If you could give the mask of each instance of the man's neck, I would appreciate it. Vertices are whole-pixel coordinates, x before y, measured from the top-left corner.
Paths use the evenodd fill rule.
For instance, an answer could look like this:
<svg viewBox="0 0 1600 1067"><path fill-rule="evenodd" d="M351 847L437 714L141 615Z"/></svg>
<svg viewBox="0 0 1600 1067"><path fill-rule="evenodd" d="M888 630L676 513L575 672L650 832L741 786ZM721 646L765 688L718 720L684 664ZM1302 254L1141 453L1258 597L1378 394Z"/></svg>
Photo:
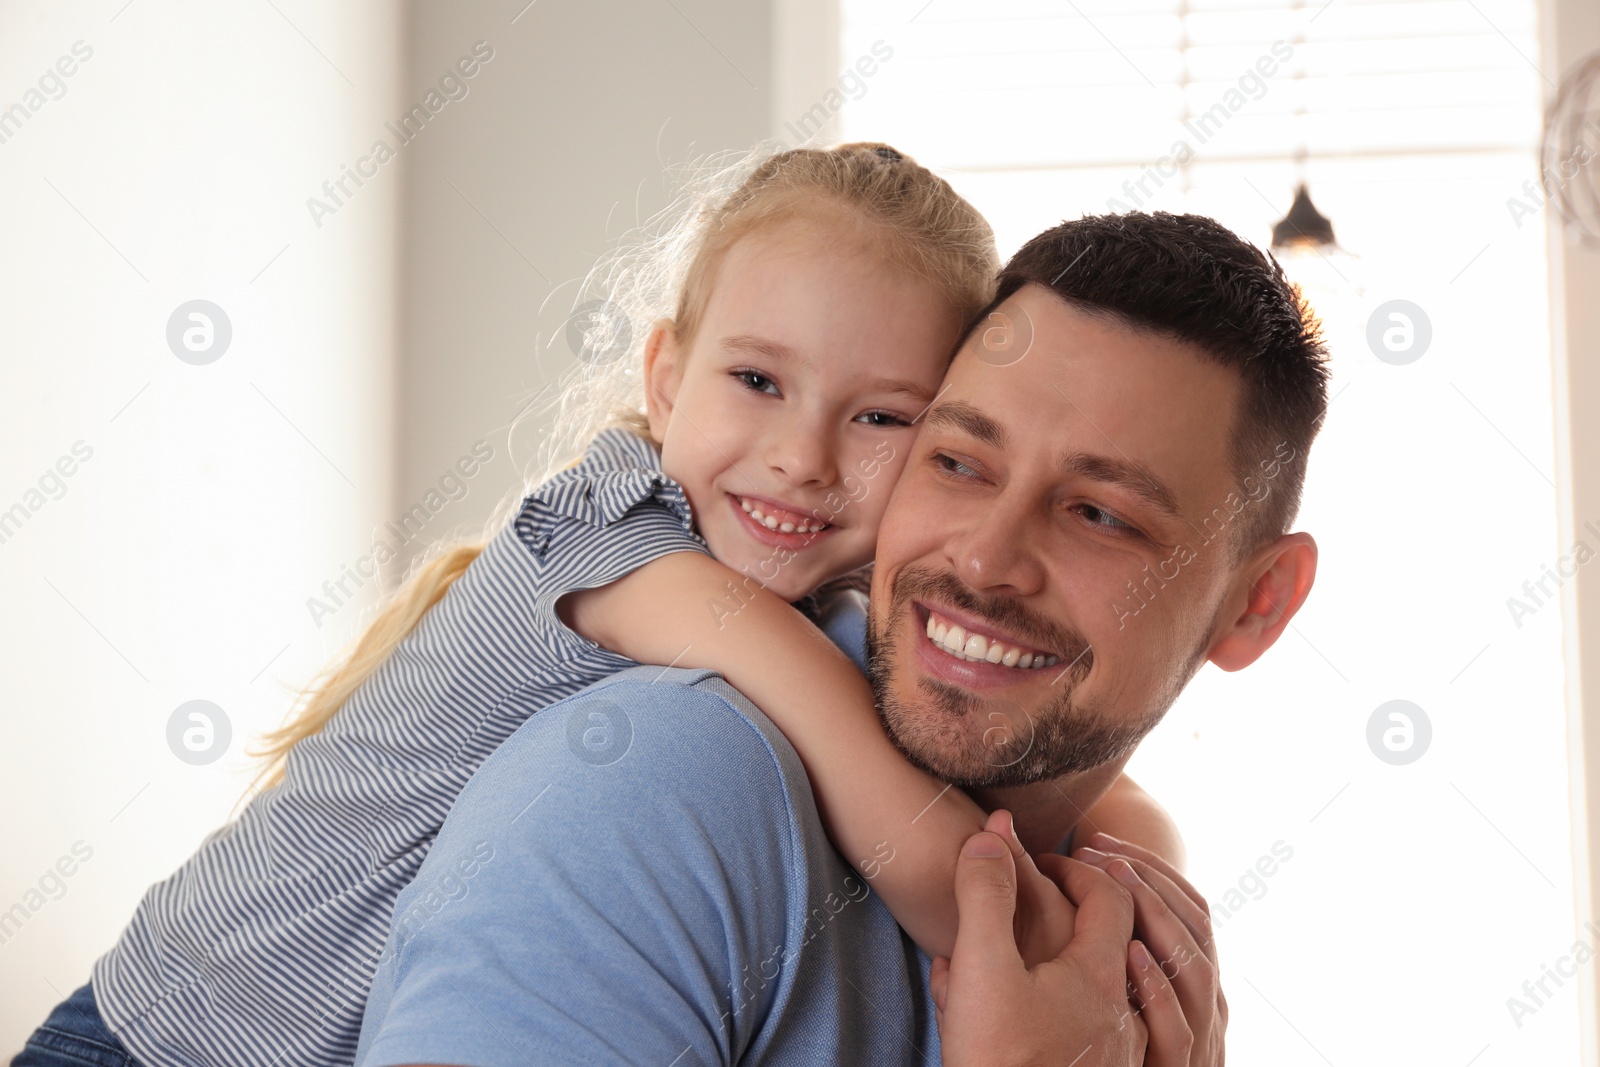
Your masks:
<svg viewBox="0 0 1600 1067"><path fill-rule="evenodd" d="M1034 854L1053 852L1081 821L1085 814L1116 780L1126 762L1125 758L1092 769L1025 786L969 789L969 795L987 811L1003 809L1011 812L1018 835L1025 849Z"/></svg>

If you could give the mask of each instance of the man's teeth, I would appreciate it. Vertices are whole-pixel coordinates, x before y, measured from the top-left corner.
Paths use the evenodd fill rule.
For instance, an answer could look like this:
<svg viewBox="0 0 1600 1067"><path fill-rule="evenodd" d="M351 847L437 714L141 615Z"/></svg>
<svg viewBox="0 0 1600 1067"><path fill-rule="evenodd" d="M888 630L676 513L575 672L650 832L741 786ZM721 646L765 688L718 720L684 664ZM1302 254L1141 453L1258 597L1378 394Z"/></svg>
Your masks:
<svg viewBox="0 0 1600 1067"><path fill-rule="evenodd" d="M785 533L817 533L828 527L826 523L803 523L781 522L774 517L763 513L758 506L743 497L738 500L743 510L769 529Z"/></svg>
<svg viewBox="0 0 1600 1067"><path fill-rule="evenodd" d="M927 637L951 655L972 662L984 662L1017 668L1033 669L1050 666L1060 661L1058 656L1028 651L976 633L969 633L962 628L930 612L927 627Z"/></svg>

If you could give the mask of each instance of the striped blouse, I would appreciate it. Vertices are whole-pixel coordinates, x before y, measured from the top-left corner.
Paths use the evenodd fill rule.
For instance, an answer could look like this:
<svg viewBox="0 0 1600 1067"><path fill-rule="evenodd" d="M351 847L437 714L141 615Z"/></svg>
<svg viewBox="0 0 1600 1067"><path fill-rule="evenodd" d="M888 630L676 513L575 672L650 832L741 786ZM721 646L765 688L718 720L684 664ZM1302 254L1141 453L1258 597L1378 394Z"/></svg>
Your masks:
<svg viewBox="0 0 1600 1067"><path fill-rule="evenodd" d="M532 491L515 517L320 732L292 748L282 783L256 796L233 823L213 833L173 875L149 889L117 944L93 967L93 993L107 1024L146 1067L349 1064L353 1059L367 996L389 932L396 896L414 878L455 799L483 760L533 713L633 664L571 631L556 617L556 602L566 592L604 585L669 552L706 550L681 487L662 473L653 444L628 430L608 429L596 437L581 462Z"/></svg>

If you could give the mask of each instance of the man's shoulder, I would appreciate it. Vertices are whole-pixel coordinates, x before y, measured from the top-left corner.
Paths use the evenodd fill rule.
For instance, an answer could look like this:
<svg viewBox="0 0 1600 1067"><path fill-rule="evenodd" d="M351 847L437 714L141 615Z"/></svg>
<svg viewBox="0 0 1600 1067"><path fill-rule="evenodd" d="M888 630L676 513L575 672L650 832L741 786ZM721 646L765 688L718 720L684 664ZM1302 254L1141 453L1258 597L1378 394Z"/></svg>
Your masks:
<svg viewBox="0 0 1600 1067"><path fill-rule="evenodd" d="M620 672L532 715L480 766L456 801L437 842L462 846L492 833L524 852L559 854L602 841L619 853L656 852L650 866L685 871L740 855L770 888L772 902L805 900L813 865L838 861L826 839L803 763L780 730L745 697L712 670L640 666Z"/></svg>
<svg viewBox="0 0 1600 1067"><path fill-rule="evenodd" d="M920 970L892 918L827 842L799 759L779 730L712 671L641 667L620 673L534 715L483 764L453 808L419 874L397 901L390 939L373 981L358 1061L371 1067L404 1063L643 1062L666 1048L687 1061L714 1063L904 1062L907 1027L931 1047ZM851 987L875 989L872 1008L842 992Z"/></svg>
<svg viewBox="0 0 1600 1067"><path fill-rule="evenodd" d="M757 787L807 811L815 808L802 762L780 730L746 698L714 671L643 665L618 672L531 716L484 762L456 806L490 800L504 784L515 784L519 796L531 774L580 789L587 785L640 798L655 795L712 795Z"/></svg>
<svg viewBox="0 0 1600 1067"><path fill-rule="evenodd" d="M502 841L517 866L559 857L568 871L583 869L598 883L614 877L634 878L648 871L671 882L739 858L767 884L778 923L785 908L801 907L808 896L809 868L822 853L831 857L802 762L779 729L715 672L642 666L618 673L534 714L483 763L458 798L434 846L464 853L482 841Z"/></svg>

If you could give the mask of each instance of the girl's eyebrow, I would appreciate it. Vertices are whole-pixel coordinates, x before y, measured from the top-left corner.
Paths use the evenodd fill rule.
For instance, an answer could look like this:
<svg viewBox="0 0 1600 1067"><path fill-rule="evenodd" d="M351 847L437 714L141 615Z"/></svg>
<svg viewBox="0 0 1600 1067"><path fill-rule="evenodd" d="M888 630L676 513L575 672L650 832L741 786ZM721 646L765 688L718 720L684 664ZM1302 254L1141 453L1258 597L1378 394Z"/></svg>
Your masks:
<svg viewBox="0 0 1600 1067"><path fill-rule="evenodd" d="M787 346L772 340L753 335L733 335L722 339L719 346L734 353L750 353L788 362L794 362L807 365L807 361L792 349Z"/></svg>
<svg viewBox="0 0 1600 1067"><path fill-rule="evenodd" d="M720 339L719 346L730 353L758 355L783 362L789 362L809 367L812 363L789 347L779 342L754 335L733 335ZM911 380L901 379L878 378L865 383L868 390L875 392L901 394L925 404L933 400L933 395L925 385Z"/></svg>
<svg viewBox="0 0 1600 1067"><path fill-rule="evenodd" d="M904 395L913 401L924 405L924 410L935 396L923 385L914 381L902 379L884 379L880 378L868 383L872 391Z"/></svg>

